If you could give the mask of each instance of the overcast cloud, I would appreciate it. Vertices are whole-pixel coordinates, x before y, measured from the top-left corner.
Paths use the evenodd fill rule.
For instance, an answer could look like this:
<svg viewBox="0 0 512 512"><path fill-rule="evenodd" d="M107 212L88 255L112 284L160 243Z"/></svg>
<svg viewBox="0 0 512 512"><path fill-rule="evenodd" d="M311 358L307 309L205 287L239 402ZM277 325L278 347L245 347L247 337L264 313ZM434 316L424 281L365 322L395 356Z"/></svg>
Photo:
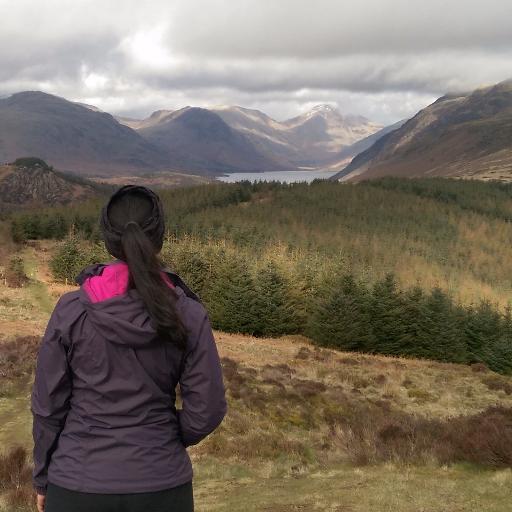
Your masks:
<svg viewBox="0 0 512 512"><path fill-rule="evenodd" d="M95 105L111 113L142 117L159 108L176 109L186 105L209 106L220 104L235 104L262 110L279 120L299 114L319 103L336 104L343 113L361 114L381 123L390 123L411 115L446 92L464 91L512 78L512 38L510 34L512 3L507 0L476 1L472 0L361 0L353 1L331 0L184 0L180 1L90 0L0 0L0 96L26 90L40 90Z"/></svg>

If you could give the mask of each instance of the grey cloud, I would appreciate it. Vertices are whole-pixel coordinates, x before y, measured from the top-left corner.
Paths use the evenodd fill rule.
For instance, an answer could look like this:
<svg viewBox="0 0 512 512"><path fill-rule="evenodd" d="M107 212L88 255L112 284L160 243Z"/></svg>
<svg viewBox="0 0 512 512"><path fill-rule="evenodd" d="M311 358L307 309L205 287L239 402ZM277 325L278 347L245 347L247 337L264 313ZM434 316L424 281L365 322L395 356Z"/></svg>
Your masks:
<svg viewBox="0 0 512 512"><path fill-rule="evenodd" d="M466 90L512 77L512 44L509 27L512 16L512 2L489 0L485 3L467 0L417 2L402 0L327 1L283 0L268 2L255 0L119 1L80 0L75 2L45 0L44 6L34 0L0 1L0 95L28 89L39 89L73 99L93 103L110 112L142 116L157 108L178 108L185 105L239 104L263 110L278 119L295 115L320 102L336 103L342 111L361 114L381 122L392 122L412 114L445 92Z"/></svg>
<svg viewBox="0 0 512 512"><path fill-rule="evenodd" d="M261 56L276 56L309 58L367 53L378 53L430 52L437 49L497 48L510 46L510 20L512 16L512 3L505 0L430 0L426 2L411 0L369 0L349 1L327 0L281 0L274 2L247 0L199 0L192 2L182 2L175 13L169 38L172 47L189 55L254 57Z"/></svg>

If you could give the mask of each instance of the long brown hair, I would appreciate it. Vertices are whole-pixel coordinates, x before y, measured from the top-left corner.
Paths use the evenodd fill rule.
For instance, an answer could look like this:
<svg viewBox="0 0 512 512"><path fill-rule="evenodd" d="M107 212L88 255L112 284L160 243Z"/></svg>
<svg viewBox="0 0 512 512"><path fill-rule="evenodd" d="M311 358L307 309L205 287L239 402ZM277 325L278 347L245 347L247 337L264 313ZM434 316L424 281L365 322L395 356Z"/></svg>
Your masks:
<svg viewBox="0 0 512 512"><path fill-rule="evenodd" d="M163 241L164 223L162 206L157 195L149 189L139 186L125 186L114 193L102 211L102 230L106 246L111 254L127 263L130 275L129 287L136 289L144 303L160 339L173 343L181 349L186 349L187 331L177 311L177 293L167 285L162 276L162 263L158 257Z"/></svg>

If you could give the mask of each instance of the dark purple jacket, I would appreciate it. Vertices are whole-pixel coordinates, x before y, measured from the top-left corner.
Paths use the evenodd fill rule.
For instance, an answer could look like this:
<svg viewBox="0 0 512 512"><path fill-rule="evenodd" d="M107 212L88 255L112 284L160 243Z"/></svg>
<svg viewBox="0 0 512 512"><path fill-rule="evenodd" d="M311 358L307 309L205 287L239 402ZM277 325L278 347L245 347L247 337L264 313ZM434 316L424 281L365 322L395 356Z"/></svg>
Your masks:
<svg viewBox="0 0 512 512"><path fill-rule="evenodd" d="M186 352L181 352L173 344L158 340L143 302L135 289L127 290L128 272L126 264L117 260L113 263L88 266L77 278L80 289L65 294L59 299L51 316L38 353L35 377L31 398L31 409L33 416L34 461L33 486L41 494L45 494L48 481L72 490L99 493L130 493L163 490L191 481L193 477L192 465L186 447L198 443L219 426L227 411L221 364L206 309L200 300L175 273L166 269L162 276L178 295L177 308L185 324L191 331ZM176 387L179 382L183 402L181 410L175 407Z"/></svg>

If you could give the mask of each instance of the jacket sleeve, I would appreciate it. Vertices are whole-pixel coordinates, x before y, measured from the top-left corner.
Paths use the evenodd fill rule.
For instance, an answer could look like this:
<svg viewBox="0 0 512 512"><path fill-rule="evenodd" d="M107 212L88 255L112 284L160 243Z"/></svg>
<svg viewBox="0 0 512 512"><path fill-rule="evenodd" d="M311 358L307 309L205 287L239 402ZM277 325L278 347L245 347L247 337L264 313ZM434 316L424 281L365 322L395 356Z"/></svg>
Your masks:
<svg viewBox="0 0 512 512"><path fill-rule="evenodd" d="M66 323L61 314L62 297L55 307L49 321L38 351L34 381L31 394L31 409L33 420L32 431L34 444L33 451L34 468L33 473L33 487L40 494L46 494L47 480L47 472L52 453L55 449L69 409L69 400L71 393L71 376L68 364L63 327Z"/></svg>
<svg viewBox="0 0 512 512"><path fill-rule="evenodd" d="M179 382L182 401L182 408L177 411L180 430L183 444L187 447L198 443L211 433L219 426L227 412L227 406L221 365L214 337L207 313L202 320L195 343L191 343L191 348L185 356L184 363Z"/></svg>

